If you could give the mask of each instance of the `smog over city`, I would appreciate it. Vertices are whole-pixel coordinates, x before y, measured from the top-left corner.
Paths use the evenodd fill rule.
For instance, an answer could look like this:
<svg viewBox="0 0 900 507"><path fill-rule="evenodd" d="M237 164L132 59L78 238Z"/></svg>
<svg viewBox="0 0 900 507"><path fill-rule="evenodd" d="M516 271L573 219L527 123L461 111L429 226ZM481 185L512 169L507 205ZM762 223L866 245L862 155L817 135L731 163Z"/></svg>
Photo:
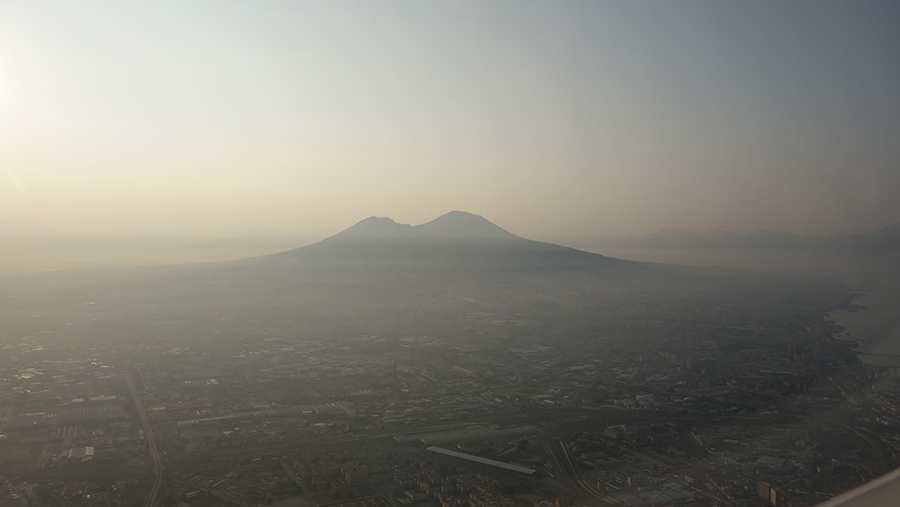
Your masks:
<svg viewBox="0 0 900 507"><path fill-rule="evenodd" d="M0 506L29 507L581 507L892 505L900 489L900 278L900 4L876 1L832 2L380 1L2 2L0 8Z"/></svg>

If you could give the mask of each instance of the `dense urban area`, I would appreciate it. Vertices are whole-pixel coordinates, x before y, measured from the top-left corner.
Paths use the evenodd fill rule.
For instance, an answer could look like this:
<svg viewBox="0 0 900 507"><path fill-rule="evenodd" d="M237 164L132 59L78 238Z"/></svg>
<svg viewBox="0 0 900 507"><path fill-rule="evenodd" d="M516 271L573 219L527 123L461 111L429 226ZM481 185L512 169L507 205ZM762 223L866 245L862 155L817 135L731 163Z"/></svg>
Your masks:
<svg viewBox="0 0 900 507"><path fill-rule="evenodd" d="M463 283L451 291L463 310L459 315L395 317L403 325L364 328L336 324L318 338L275 319L225 305L202 316L157 312L152 333L135 333L121 323L115 292L105 288L106 301L68 301L46 286L32 293L51 301L42 309L10 292L0 331L0 506L290 506L395 507L408 505L456 507L605 505L640 506L810 506L886 472L900 459L897 370L861 364L827 312L852 308L852 296L835 284L793 280L764 298L732 278L723 283L701 277L694 289L682 277L671 284L689 291L615 289L608 305L597 298L583 323L545 327L574 317L563 312L556 321L546 313L574 306L582 294L560 291L536 296L562 300L555 305L508 299Z"/></svg>

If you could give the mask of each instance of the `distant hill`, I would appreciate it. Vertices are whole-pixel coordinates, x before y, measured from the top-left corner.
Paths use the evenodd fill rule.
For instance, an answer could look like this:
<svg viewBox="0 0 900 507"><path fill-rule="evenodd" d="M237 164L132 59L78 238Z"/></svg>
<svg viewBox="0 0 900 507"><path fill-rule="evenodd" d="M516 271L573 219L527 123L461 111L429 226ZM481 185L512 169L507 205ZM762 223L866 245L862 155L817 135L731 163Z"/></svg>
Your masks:
<svg viewBox="0 0 900 507"><path fill-rule="evenodd" d="M0 241L46 240L47 239L57 239L63 237L61 233L50 227L41 225L21 223L10 223L0 222Z"/></svg>
<svg viewBox="0 0 900 507"><path fill-rule="evenodd" d="M138 234L107 236L92 236L62 233L48 227L29 224L12 224L0 222L0 272L27 270L47 270L112 266L177 264L201 262L218 262L274 253L309 244L320 238L308 235L266 232L243 236L221 237L212 239L161 234Z"/></svg>
<svg viewBox="0 0 900 507"><path fill-rule="evenodd" d="M312 243L319 238L314 236L301 234L272 233L270 234L258 234L239 236L233 236L221 237L203 241L196 240L193 248L200 249L231 249L235 250L246 249L270 249L273 251L283 250L289 248L294 248L300 245L307 245Z"/></svg>
<svg viewBox="0 0 900 507"><path fill-rule="evenodd" d="M480 263L505 264L511 266L526 264L534 266L545 264L613 263L622 261L558 245L530 240L515 235L497 226L481 216L461 211L452 211L430 222L416 226L400 224L386 217L370 217L337 234L312 245L269 256L275 258L313 259L349 262L407 262Z"/></svg>
<svg viewBox="0 0 900 507"><path fill-rule="evenodd" d="M702 233L676 229L665 229L656 233L640 237L602 238L603 237L584 238L572 242L573 245L585 248L610 247L645 248L676 248L685 249L708 248L731 249L801 249L818 250L824 249L837 250L885 251L900 250L900 224L895 224L871 233L855 234L839 233L818 236L783 233L762 230L749 233L737 233L722 231Z"/></svg>

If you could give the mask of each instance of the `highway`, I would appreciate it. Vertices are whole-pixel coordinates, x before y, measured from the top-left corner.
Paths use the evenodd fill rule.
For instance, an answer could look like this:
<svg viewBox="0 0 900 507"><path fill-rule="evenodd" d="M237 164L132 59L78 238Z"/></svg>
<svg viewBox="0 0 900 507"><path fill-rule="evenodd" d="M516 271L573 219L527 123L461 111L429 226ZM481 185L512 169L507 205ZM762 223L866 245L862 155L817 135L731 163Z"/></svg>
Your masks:
<svg viewBox="0 0 900 507"><path fill-rule="evenodd" d="M134 402L137 413L142 423L144 434L151 456L154 466L154 482L144 504L145 507L155 507L159 491L163 482L164 470L159 454L157 450L151 426L134 383L130 368L133 361L143 347L138 347L126 361L124 367L124 373L128 389Z"/></svg>

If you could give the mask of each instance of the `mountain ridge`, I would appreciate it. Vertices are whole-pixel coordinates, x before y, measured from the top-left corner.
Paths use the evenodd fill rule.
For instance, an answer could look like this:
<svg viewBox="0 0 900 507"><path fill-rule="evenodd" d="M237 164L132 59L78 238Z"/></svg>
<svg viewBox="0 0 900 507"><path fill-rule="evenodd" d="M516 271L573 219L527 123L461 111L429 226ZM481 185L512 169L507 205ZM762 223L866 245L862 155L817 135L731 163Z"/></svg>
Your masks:
<svg viewBox="0 0 900 507"><path fill-rule="evenodd" d="M567 265L603 262L626 262L564 246L526 239L509 232L479 215L457 210L442 215L431 221L415 226L400 224L387 217L369 217L334 235L314 244L268 256L273 258L362 262L438 262L454 264L495 264L540 266Z"/></svg>
<svg viewBox="0 0 900 507"><path fill-rule="evenodd" d="M807 235L777 232L768 230L759 230L748 233L739 233L727 231L698 232L682 229L667 228L644 236L616 237L592 237L576 239L568 242L577 247L589 248L608 247L649 248L680 248L765 249L811 249L860 250L887 251L900 250L900 222L869 233L835 233L824 235Z"/></svg>

